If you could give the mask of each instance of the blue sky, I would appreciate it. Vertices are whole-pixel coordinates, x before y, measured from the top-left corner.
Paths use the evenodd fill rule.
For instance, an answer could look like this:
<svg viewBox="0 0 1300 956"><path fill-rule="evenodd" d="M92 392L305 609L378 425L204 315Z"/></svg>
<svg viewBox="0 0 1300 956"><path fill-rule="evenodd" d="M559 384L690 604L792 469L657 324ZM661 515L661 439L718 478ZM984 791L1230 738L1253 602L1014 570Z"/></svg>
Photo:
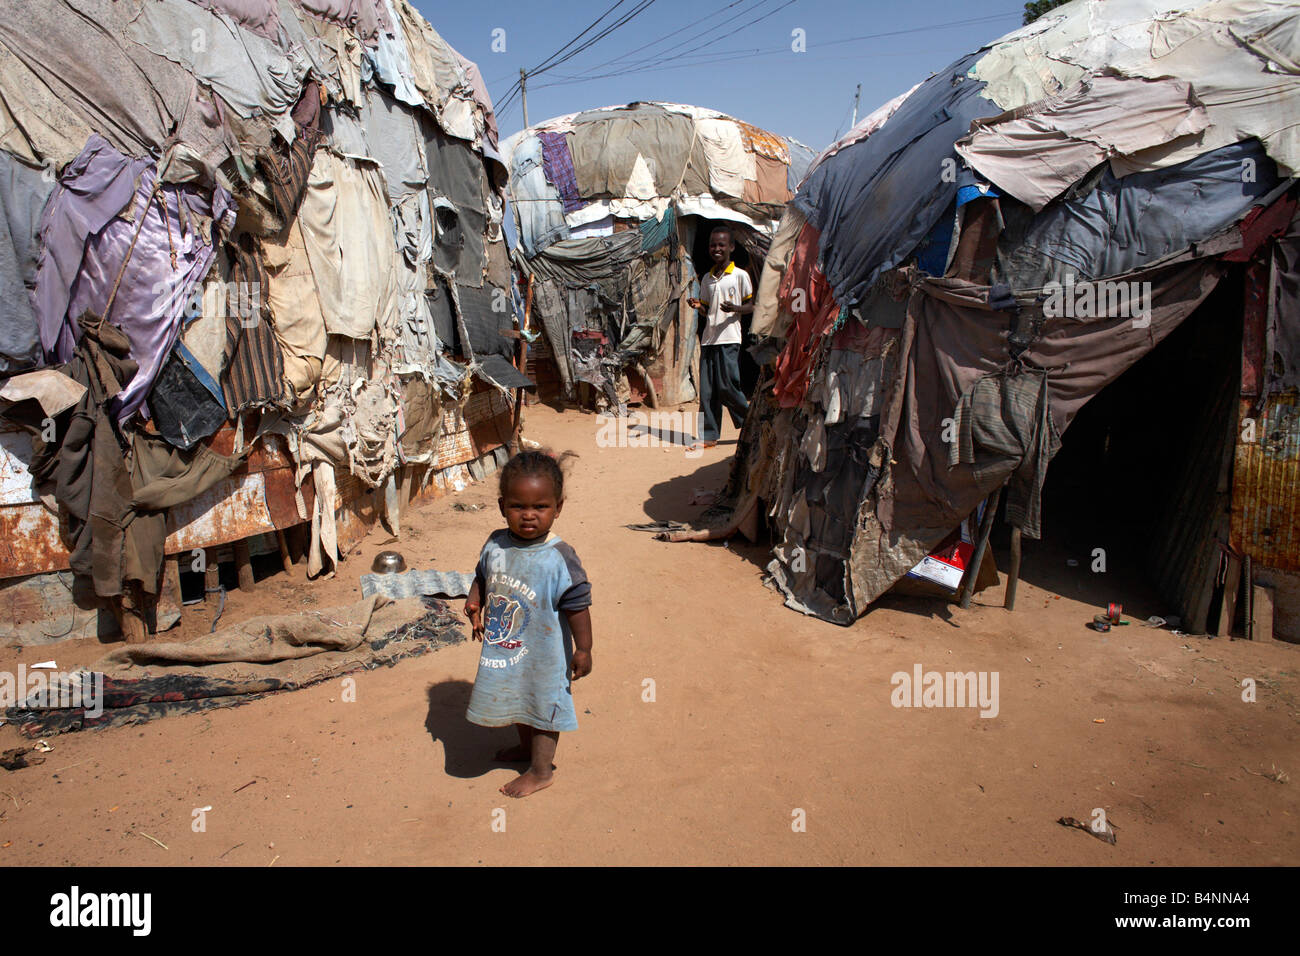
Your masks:
<svg viewBox="0 0 1300 956"><path fill-rule="evenodd" d="M1024 2L997 0L975 6L958 0L930 0L920 3L838 0L656 0L645 10L582 53L528 82L529 118L534 124L560 114L636 100L667 100L710 107L820 149L849 127L855 86L862 84L860 116L970 51L1020 26ZM578 0L566 4L483 0L452 4L413 0L413 4L460 53L478 63L495 102L499 103L523 67L532 70L613 5L616 0ZM497 114L503 137L523 127L518 102ZM635 7L640 0L625 0L601 26ZM806 52L791 51L796 28L805 32ZM504 39L505 52L493 52L494 29ZM632 68L641 72L592 79L588 77ZM683 29L657 45L651 42Z"/></svg>

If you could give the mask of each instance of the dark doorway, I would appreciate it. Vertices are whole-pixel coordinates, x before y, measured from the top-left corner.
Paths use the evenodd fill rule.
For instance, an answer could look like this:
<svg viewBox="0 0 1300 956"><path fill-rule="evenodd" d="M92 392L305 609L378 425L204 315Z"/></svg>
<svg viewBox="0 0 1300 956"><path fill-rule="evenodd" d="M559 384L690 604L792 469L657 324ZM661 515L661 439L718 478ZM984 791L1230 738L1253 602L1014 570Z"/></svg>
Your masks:
<svg viewBox="0 0 1300 956"><path fill-rule="evenodd" d="M1243 283L1236 269L1222 279L1206 301L1156 347L1083 406L1062 436L1062 448L1049 466L1043 493L1042 542L1025 541L1024 577L1032 577L1037 553L1054 568L1041 583L1049 588L1058 573L1085 578L1102 592L1118 594L1116 576L1154 587L1169 614L1187 610L1207 571L1204 566L1222 514L1225 456L1232 454L1229 438L1240 369ZM1098 549L1104 549L1105 575L1093 570ZM1000 522L998 544L1006 543L1010 532Z"/></svg>

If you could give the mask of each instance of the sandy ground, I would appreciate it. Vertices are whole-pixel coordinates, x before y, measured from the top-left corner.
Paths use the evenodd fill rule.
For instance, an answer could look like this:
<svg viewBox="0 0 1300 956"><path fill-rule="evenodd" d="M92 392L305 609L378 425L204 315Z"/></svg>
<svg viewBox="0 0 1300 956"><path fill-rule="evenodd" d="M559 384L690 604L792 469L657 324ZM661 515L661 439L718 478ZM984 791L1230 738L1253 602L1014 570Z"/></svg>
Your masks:
<svg viewBox="0 0 1300 956"><path fill-rule="evenodd" d="M736 435L696 459L675 448L597 448L595 416L536 407L527 411L527 434L558 450L574 449L567 507L554 528L581 556L594 585L594 672L574 686L581 729L560 739L554 787L518 802L497 793L516 772L489 759L513 734L474 727L463 718L479 649L469 642L357 677L357 701L344 703L337 680L244 706L128 727L58 736L44 765L0 774L0 864L196 864L205 866L323 864L1297 864L1300 860L1300 646L1186 637L1134 625L1098 635L1084 626L1105 600L1120 600L1138 621L1163 610L1149 591L1111 575L1104 581L1043 547L1029 548L1016 612L1003 611L1001 586L982 592L968 611L932 600L889 598L849 629L800 616L761 583L765 549L747 544L667 544L623 526L647 520L695 518L704 508L689 503L696 488L721 489ZM405 514L400 543L377 527L331 580L307 582L302 567L262 580L253 594L232 593L224 622L305 605L317 609L352 602L376 551L398 546L412 567L470 570L488 533L500 525L492 482ZM998 714L985 719L973 708L895 708L891 674L924 670L998 672ZM0 670L54 657L62 668L95 661L107 647L87 640L0 652ZM1056 823L1064 815L1088 822L1097 807L1115 828L1114 846ZM181 637L205 631L212 608L187 608ZM0 729L0 750L28 743L7 725ZM192 810L207 806L206 829L193 832ZM1242 701L1241 681L1256 680L1257 701ZM489 504L477 513L452 509L456 502Z"/></svg>

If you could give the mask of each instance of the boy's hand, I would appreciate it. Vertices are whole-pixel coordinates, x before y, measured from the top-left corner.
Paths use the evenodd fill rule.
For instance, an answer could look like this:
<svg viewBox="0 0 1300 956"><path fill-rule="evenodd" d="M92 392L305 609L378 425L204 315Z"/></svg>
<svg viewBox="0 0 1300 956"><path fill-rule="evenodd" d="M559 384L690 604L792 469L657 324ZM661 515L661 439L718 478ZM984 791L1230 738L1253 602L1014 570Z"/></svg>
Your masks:
<svg viewBox="0 0 1300 956"><path fill-rule="evenodd" d="M482 609L480 604L471 600L467 600L464 606L464 614L470 622L472 627L472 639L477 640L481 640L484 632L484 626L482 618Z"/></svg>
<svg viewBox="0 0 1300 956"><path fill-rule="evenodd" d="M740 306L729 302L725 302L719 305L720 310L729 313L733 313L737 311Z"/></svg>
<svg viewBox="0 0 1300 956"><path fill-rule="evenodd" d="M688 298L687 301L688 306L692 308L697 310L702 308L702 303L700 299L696 298Z"/></svg>
<svg viewBox="0 0 1300 956"><path fill-rule="evenodd" d="M575 649L572 656L572 679L576 680L586 676L591 673L592 667L592 659L590 651L579 650Z"/></svg>

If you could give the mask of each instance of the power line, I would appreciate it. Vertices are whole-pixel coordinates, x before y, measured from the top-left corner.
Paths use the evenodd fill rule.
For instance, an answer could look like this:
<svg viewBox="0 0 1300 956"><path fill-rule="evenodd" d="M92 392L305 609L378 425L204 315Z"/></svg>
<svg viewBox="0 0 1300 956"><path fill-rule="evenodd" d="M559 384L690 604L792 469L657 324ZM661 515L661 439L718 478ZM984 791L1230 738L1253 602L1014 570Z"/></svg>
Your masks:
<svg viewBox="0 0 1300 956"><path fill-rule="evenodd" d="M674 62L697 55L706 48L735 35L791 5L798 0L788 0L780 6L754 19L738 25L728 34L718 36L672 57ZM601 78L627 75L639 71L640 65L663 63L662 58L654 56L627 64L619 70L593 76L592 78ZM753 12L771 0L760 0L760 3L748 12Z"/></svg>
<svg viewBox="0 0 1300 956"><path fill-rule="evenodd" d="M727 35L717 37L674 56L669 63L665 64L662 58L656 56L635 62L617 70L602 74L594 74L568 78L573 82L622 76L640 72L651 72L671 67L691 58L700 57L714 61L718 54L700 54L702 50L735 35L791 5L798 0L787 0L787 2L763 15L739 25ZM652 63L657 65L653 67L644 67L636 64ZM739 53L756 53L760 51L731 51ZM761 0L759 8L770 0ZM748 12L755 12L759 7L755 7Z"/></svg>
<svg viewBox="0 0 1300 956"><path fill-rule="evenodd" d="M607 16L619 7L626 0L616 0L616 2L580 33L555 52L542 61L544 63L563 52L593 29ZM518 87L518 80L508 91L503 99L503 104L515 91Z"/></svg>
<svg viewBox="0 0 1300 956"><path fill-rule="evenodd" d="M515 94L522 91L522 81L526 76L541 73L563 63L586 50L649 8L657 0L643 0L622 16L608 25L589 39L570 50L565 51L609 14L618 8L626 0L619 1L581 34L531 71L525 71L521 80L506 97L507 104Z"/></svg>
<svg viewBox="0 0 1300 956"><path fill-rule="evenodd" d="M688 68L693 65L786 54L790 52L787 46L764 50L757 49L718 51L708 54L698 55L699 63L682 62L689 57L697 56L692 50L673 58L671 62L645 67L636 67L600 74L572 76L542 84L537 88L586 82L593 80L613 78L641 73L657 72L666 69ZM879 39L943 29L981 24L1013 16L1023 16L1020 10L991 15L934 25L845 38L809 45L809 49L820 49L825 47L866 40Z"/></svg>
<svg viewBox="0 0 1300 956"><path fill-rule="evenodd" d="M725 13L735 7L752 0L734 0L723 7L659 38L602 63L595 65L589 69L599 69L627 59L664 42L708 20ZM767 2L767 0L760 0L760 5Z"/></svg>
<svg viewBox="0 0 1300 956"><path fill-rule="evenodd" d="M572 85L604 79L670 70L687 69L720 63L786 54L790 52L788 45L769 49L722 50L699 54L700 46L665 60L655 57L650 59L654 65L640 66L629 64L628 68L597 74L574 75L552 74L556 78L537 85L537 89L566 85ZM932 25L849 37L809 45L809 50L869 40L882 39L937 30L978 25L1012 17L1021 17L1023 11L1010 11ZM500 104L496 111L498 116L502 116L515 106L518 100L517 96ZM831 57L841 59L857 58L857 56ZM878 55L905 55L887 53ZM739 32L740 27L729 36ZM730 9L734 3L722 10Z"/></svg>

